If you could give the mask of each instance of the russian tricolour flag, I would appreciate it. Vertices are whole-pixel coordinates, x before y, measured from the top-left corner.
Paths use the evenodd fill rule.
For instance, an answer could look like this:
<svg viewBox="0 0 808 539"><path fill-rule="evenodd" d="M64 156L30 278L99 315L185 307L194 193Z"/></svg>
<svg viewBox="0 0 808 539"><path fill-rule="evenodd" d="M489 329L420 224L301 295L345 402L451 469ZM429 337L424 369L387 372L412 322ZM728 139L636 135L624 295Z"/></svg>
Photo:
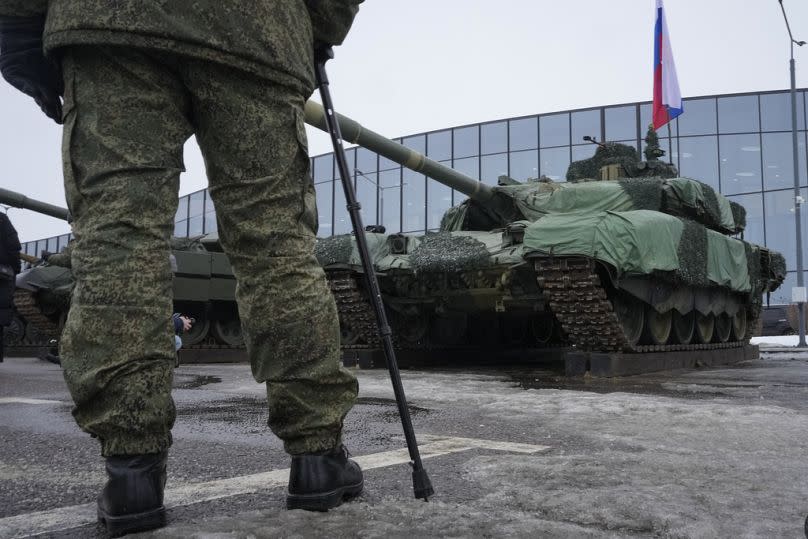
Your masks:
<svg viewBox="0 0 808 539"><path fill-rule="evenodd" d="M654 38L654 77L653 100L653 123L654 129L658 129L682 113L683 107L673 57L669 33L663 6L663 0L656 0L656 20Z"/></svg>

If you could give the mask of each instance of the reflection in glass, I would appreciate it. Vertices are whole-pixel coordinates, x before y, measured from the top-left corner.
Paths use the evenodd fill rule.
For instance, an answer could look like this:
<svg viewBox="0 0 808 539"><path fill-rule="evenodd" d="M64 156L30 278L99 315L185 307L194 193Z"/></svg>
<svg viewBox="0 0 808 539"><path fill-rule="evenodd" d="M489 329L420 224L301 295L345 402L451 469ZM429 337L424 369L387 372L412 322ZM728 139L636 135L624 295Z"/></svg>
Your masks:
<svg viewBox="0 0 808 539"><path fill-rule="evenodd" d="M206 234L217 233L218 229L215 212L205 212L204 229L204 233Z"/></svg>
<svg viewBox="0 0 808 539"><path fill-rule="evenodd" d="M707 98L703 99L683 99L684 113L677 118L678 122L679 136L691 135L699 135L716 133L716 103L715 98Z"/></svg>
<svg viewBox="0 0 808 539"><path fill-rule="evenodd" d="M485 124L481 126L481 154L489 154L498 153L507 151L508 137L508 131L507 122L503 121L489 124Z"/></svg>
<svg viewBox="0 0 808 539"><path fill-rule="evenodd" d="M763 144L763 164L764 188L768 190L793 187L794 183L793 170L793 160L792 133L766 133L762 134ZM800 185L806 185L805 146L805 133L798 133L798 152L800 179Z"/></svg>
<svg viewBox="0 0 808 539"><path fill-rule="evenodd" d="M530 178L539 178L538 165L538 160L539 154L538 150L526 150L528 151L511 152L509 156L510 162L509 168L511 177L520 181L525 181Z"/></svg>
<svg viewBox="0 0 808 539"><path fill-rule="evenodd" d="M454 157L459 158L477 155L479 154L479 126L475 125L470 127L458 128L454 130L453 149L454 147Z"/></svg>
<svg viewBox="0 0 808 539"><path fill-rule="evenodd" d="M582 144L584 136L591 136L598 140L601 138L601 116L600 109L575 112L571 114L572 123L572 144Z"/></svg>
<svg viewBox="0 0 808 539"><path fill-rule="evenodd" d="M185 219L180 221L175 222L175 226L174 230L173 235L177 237L188 237L188 221L189 220Z"/></svg>
<svg viewBox="0 0 808 539"><path fill-rule="evenodd" d="M538 119L535 117L509 121L509 142L511 151L518 150L522 150L538 148Z"/></svg>
<svg viewBox="0 0 808 539"><path fill-rule="evenodd" d="M188 223L188 236L194 236L203 234L203 215L199 215L190 217Z"/></svg>
<svg viewBox="0 0 808 539"><path fill-rule="evenodd" d="M442 142L446 142L445 150L448 154L450 150L450 134L447 130L442 132L434 133L429 134L430 146L434 146L431 152L440 152ZM413 150L422 154L426 154L426 139L425 135L418 135L404 138L402 142L403 145ZM435 157L434 158L431 153L427 154L434 159L440 159Z"/></svg>
<svg viewBox="0 0 808 539"><path fill-rule="evenodd" d="M380 220L382 224L386 229L388 233L396 233L402 231L401 222L401 168L385 171L379 174L380 188L379 187L380 197Z"/></svg>
<svg viewBox="0 0 808 539"><path fill-rule="evenodd" d="M792 129L791 98L789 92L780 92L782 93L764 94L760 95L761 117L763 131L789 131ZM804 104L803 95L797 93L797 104L798 130L805 130Z"/></svg>
<svg viewBox="0 0 808 539"><path fill-rule="evenodd" d="M541 164L540 169L540 174L544 175L555 181L566 181L566 172L570 164L570 149L567 147L558 148L542 149L540 153Z"/></svg>
<svg viewBox="0 0 808 539"><path fill-rule="evenodd" d="M452 138L451 131L447 130L427 134L427 148L426 155L432 159L438 161L446 160L451 158L451 150ZM424 151L412 146L407 146L424 154Z"/></svg>
<svg viewBox="0 0 808 539"><path fill-rule="evenodd" d="M507 154L503 154L482 156L481 161L481 178L484 183L491 185L498 185L498 177L501 175L508 175L508 165Z"/></svg>
<svg viewBox="0 0 808 539"><path fill-rule="evenodd" d="M766 233L766 246L781 253L785 256L787 269L793 271L796 267L796 240L793 190L776 191L764 193L764 209ZM802 238L808 237L808 224L806 224L805 212L801 210L802 224ZM808 190L801 188L800 195L804 198L808 197ZM804 255L808 255L808 250L803 249Z"/></svg>
<svg viewBox="0 0 808 539"><path fill-rule="evenodd" d="M452 206L452 189L434 180L427 179L428 199L428 212L427 229L437 229L440 225L441 219L445 211Z"/></svg>
<svg viewBox="0 0 808 539"><path fill-rule="evenodd" d="M315 184L318 215L318 231L317 235L321 237L326 237L331 236L333 232L332 225L332 216L333 190L334 182Z"/></svg>
<svg viewBox="0 0 808 539"><path fill-rule="evenodd" d="M314 163L314 173L313 177L315 183L318 183L331 180L334 178L333 163L333 153L316 157L313 159Z"/></svg>
<svg viewBox="0 0 808 539"><path fill-rule="evenodd" d="M727 199L742 205L746 210L746 220L747 224L743 234L743 240L760 245L765 245L763 207L763 200L759 194L742 195L731 196Z"/></svg>
<svg viewBox="0 0 808 539"><path fill-rule="evenodd" d="M174 221L177 222L188 218L188 198L187 194L186 196L180 197L178 203L178 208L175 217Z"/></svg>
<svg viewBox="0 0 808 539"><path fill-rule="evenodd" d="M580 145L571 147L572 155L572 161L576 161L589 158L594 156L597 146L594 144L588 144L584 145Z"/></svg>
<svg viewBox="0 0 808 539"><path fill-rule="evenodd" d="M721 191L724 195L751 192L762 191L761 174L761 157L760 138L758 134L753 135L723 135L719 138L721 185Z"/></svg>
<svg viewBox="0 0 808 539"><path fill-rule="evenodd" d="M717 190L719 189L718 172L718 160L717 137L713 136L703 137L679 137L679 167L681 176L696 179L705 183Z"/></svg>
<svg viewBox="0 0 808 539"><path fill-rule="evenodd" d="M356 158L357 159L356 168L367 174L376 173L378 165L377 162L378 157L376 153L361 147L357 149ZM353 170L352 169L349 162L349 170Z"/></svg>
<svg viewBox="0 0 808 539"><path fill-rule="evenodd" d="M346 202L343 188L338 179L335 183L334 196L334 225L333 232L335 235L348 233L352 230L352 226L346 206Z"/></svg>
<svg viewBox="0 0 808 539"><path fill-rule="evenodd" d="M628 106L605 108L605 141L629 140L637 138L636 111L636 107L632 105Z"/></svg>
<svg viewBox="0 0 808 539"><path fill-rule="evenodd" d="M189 200L189 217L198 216L204 213L204 199L205 191L200 191L190 195Z"/></svg>
<svg viewBox="0 0 808 539"><path fill-rule="evenodd" d="M480 179L479 158L475 157L471 158L461 159L455 159L453 162L452 168L474 179ZM454 190L453 197L453 204L456 205L467 198L464 194Z"/></svg>
<svg viewBox="0 0 808 539"><path fill-rule="evenodd" d="M570 144L569 117L567 113L549 115L540 117L540 144L542 148L556 146L564 146Z"/></svg>
<svg viewBox="0 0 808 539"><path fill-rule="evenodd" d="M405 168L403 174L403 232L412 232L425 231L425 215L426 211L425 198L426 179L424 175Z"/></svg>
<svg viewBox="0 0 808 539"><path fill-rule="evenodd" d="M356 194L357 202L362 206L360 211L363 223L366 225L378 224L377 206L378 194L377 186L378 182L376 173L360 173L357 169L356 174Z"/></svg>
<svg viewBox="0 0 808 539"><path fill-rule="evenodd" d="M759 131L759 122L758 99L757 95L723 97L718 99L718 124L720 133L735 133Z"/></svg>

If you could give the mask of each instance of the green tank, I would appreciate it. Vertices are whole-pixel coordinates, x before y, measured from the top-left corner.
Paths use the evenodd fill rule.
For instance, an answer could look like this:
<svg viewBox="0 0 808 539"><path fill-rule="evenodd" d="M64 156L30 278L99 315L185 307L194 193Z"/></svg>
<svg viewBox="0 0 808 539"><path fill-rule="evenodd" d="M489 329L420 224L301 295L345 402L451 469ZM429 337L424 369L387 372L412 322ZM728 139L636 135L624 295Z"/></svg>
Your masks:
<svg viewBox="0 0 808 539"><path fill-rule="evenodd" d="M174 310L195 318L192 330L182 336L184 346L237 348L245 346L235 300L235 281L230 264L214 234L191 238L172 238L171 244L174 272ZM45 262L35 257L25 257L30 266L17 276L15 298L17 313L13 331L9 332L9 345L29 344L44 345L58 339L68 311L74 281L70 265L70 243L63 252L50 255ZM15 192L0 188L0 203L33 211L69 221L69 213L66 209L29 198Z"/></svg>
<svg viewBox="0 0 808 539"><path fill-rule="evenodd" d="M580 350L636 352L722 348L747 345L760 313L763 294L779 287L786 273L783 255L742 240L746 211L700 181L680 177L675 167L658 159L663 155L653 130L649 130L644 161L633 147L612 143L600 144L592 158L570 164L566 182L553 182L543 178L521 183L502 176L497 186L488 186L368 130L344 116L338 116L344 138L469 196L467 200L445 212L439 231L423 235L365 232L398 348L525 347L572 344ZM353 236L343 235L319 240L317 252L337 300L343 330L344 346L376 347L375 328ZM310 102L306 108L307 123L325 129L322 107Z"/></svg>

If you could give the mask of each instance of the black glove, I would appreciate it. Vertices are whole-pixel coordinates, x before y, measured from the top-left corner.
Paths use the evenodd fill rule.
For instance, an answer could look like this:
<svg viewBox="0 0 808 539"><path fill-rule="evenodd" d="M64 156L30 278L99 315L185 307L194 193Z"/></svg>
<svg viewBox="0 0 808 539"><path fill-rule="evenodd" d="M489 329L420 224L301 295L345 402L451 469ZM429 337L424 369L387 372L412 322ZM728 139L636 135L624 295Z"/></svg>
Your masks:
<svg viewBox="0 0 808 539"><path fill-rule="evenodd" d="M333 49L331 45L325 42L315 41L314 46L314 59L316 63L324 63L328 60L334 58L334 54Z"/></svg>
<svg viewBox="0 0 808 539"><path fill-rule="evenodd" d="M35 17L0 17L0 73L14 87L33 98L45 114L58 123L62 123L62 105L60 97L64 92L64 85L60 66L52 60L45 57L43 47L44 15Z"/></svg>

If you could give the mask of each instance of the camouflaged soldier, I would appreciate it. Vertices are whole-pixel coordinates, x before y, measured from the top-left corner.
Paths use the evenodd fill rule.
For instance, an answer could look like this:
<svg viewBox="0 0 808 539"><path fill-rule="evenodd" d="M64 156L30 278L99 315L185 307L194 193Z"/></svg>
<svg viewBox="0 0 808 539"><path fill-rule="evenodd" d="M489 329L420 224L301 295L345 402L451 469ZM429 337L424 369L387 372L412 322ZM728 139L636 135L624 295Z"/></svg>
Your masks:
<svg viewBox="0 0 808 539"><path fill-rule="evenodd" d="M114 535L161 526L166 520L162 502L167 455L175 413L170 388L174 361L169 243L176 207L184 141L194 134L204 156L222 241L238 281L237 298L255 380L266 383L270 426L292 458L287 507L323 511L362 491L362 473L341 444L342 423L357 394L357 380L339 364L339 331L335 305L313 253L317 222L314 187L309 176L303 105L313 90L313 47L341 44L362 0L202 0L191 2L120 0L0 0L0 71L11 84L32 97L47 115L64 124L63 152L65 189L76 237L71 263L77 282L62 342L64 374L75 403L73 414L80 427L100 439L109 479L99 498L99 517Z"/></svg>

